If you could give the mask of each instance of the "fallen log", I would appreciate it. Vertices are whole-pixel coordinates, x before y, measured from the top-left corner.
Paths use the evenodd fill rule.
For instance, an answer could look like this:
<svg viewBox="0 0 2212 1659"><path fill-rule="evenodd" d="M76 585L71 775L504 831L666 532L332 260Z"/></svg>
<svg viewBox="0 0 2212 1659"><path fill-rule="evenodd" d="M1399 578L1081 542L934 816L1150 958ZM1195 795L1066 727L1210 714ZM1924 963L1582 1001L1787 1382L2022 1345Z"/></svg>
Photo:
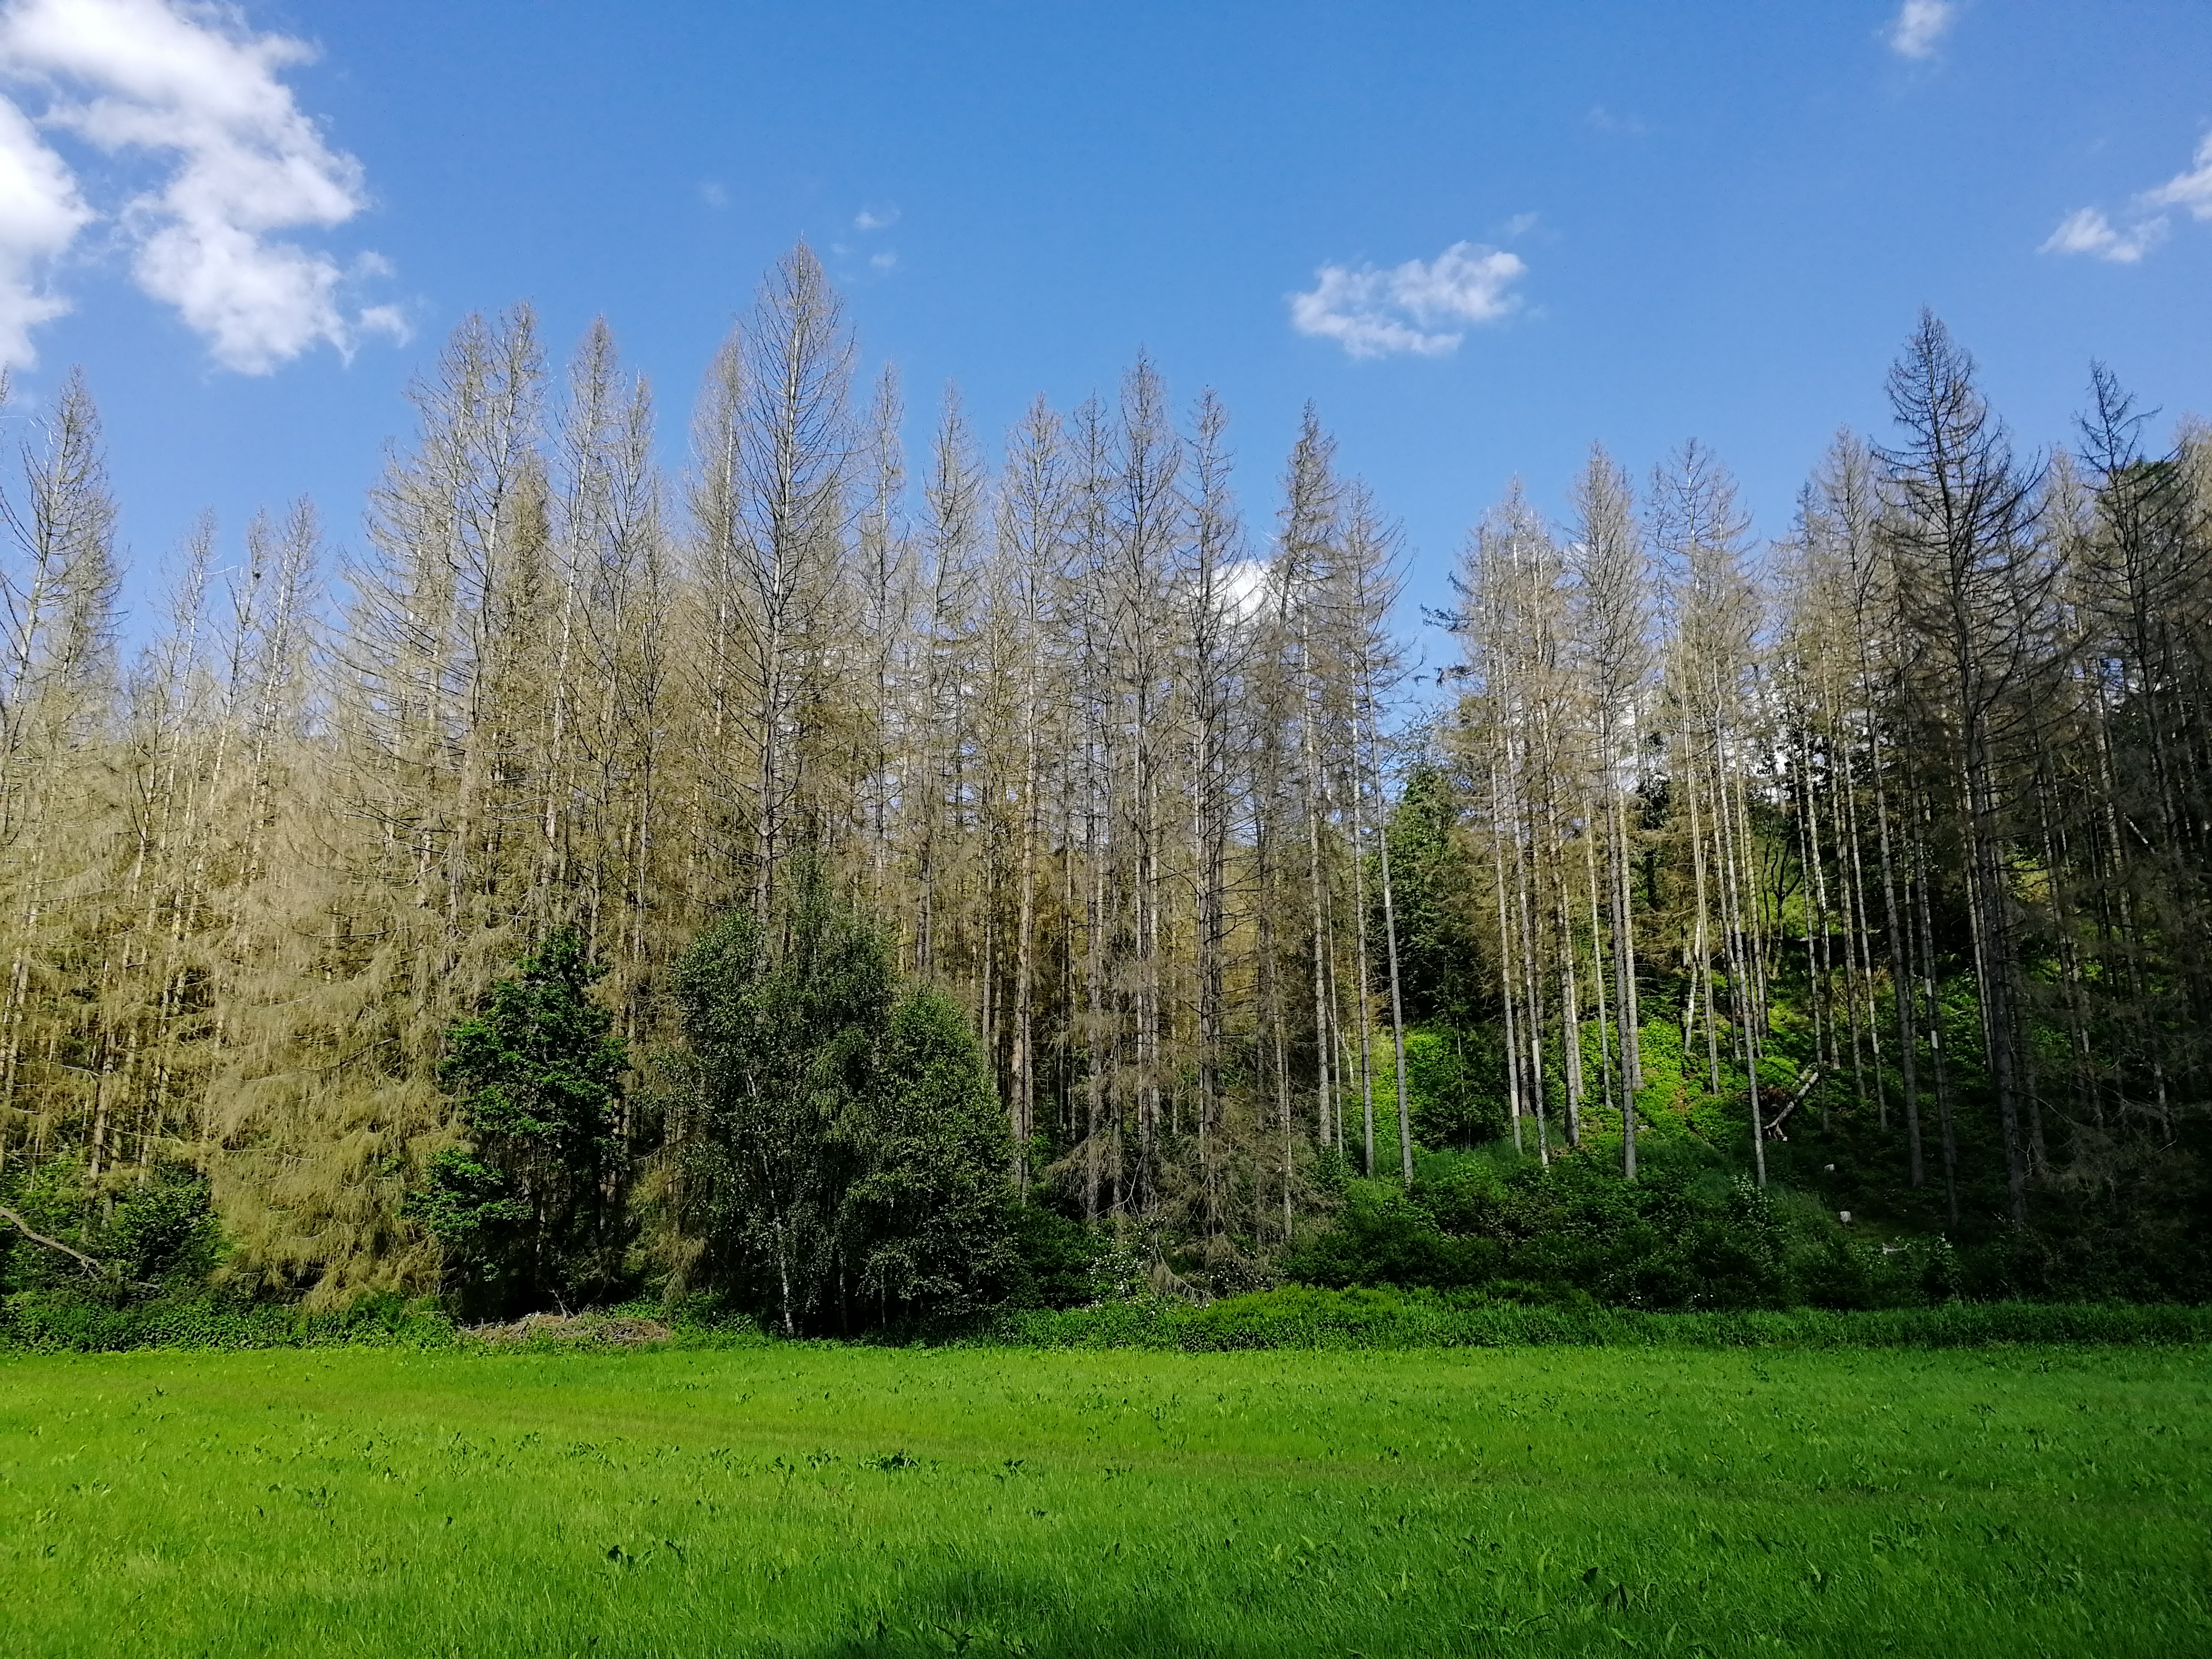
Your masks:
<svg viewBox="0 0 2212 1659"><path fill-rule="evenodd" d="M1779 1112L1762 1127L1768 1138L1778 1140L1787 1139L1781 1127L1785 1120L1808 1095L1822 1074L1821 1068L1816 1066L1810 1069L1800 1081ZM1755 1092L1754 1100L1766 1091L1762 1089Z"/></svg>

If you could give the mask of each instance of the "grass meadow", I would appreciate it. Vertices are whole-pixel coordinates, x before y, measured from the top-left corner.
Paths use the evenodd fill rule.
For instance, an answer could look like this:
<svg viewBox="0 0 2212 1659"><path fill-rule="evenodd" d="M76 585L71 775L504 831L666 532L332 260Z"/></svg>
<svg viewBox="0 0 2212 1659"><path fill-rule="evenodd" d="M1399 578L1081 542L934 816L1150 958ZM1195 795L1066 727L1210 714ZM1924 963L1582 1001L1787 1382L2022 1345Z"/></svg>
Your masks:
<svg viewBox="0 0 2212 1659"><path fill-rule="evenodd" d="M1569 1349L1213 1353L787 1346L615 1352L361 1350L10 1357L0 1360L0 1655L658 1656L1683 1654L2173 1656L2212 1652L2212 1367L2204 1347L1719 1352Z"/></svg>

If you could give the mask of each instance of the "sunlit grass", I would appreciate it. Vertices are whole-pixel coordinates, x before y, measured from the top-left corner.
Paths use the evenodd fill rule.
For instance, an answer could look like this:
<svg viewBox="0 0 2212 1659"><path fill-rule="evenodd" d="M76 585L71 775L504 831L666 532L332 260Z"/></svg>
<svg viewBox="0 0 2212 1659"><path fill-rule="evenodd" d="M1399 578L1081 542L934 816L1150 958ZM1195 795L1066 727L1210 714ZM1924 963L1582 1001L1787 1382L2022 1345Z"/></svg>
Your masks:
<svg viewBox="0 0 2212 1659"><path fill-rule="evenodd" d="M1735 1653L2168 1656L2212 1651L2211 1369L2203 1349L1702 1352L1567 1350L1223 1355L795 1347L619 1354L354 1351L34 1358L0 1361L0 1654L428 1655Z"/></svg>

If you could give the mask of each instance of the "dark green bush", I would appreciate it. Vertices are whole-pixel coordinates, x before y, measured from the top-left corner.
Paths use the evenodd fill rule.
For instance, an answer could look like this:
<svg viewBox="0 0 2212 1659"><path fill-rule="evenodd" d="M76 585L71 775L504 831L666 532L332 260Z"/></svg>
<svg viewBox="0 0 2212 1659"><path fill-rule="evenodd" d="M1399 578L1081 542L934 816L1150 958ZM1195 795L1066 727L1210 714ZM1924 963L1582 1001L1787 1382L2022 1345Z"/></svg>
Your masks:
<svg viewBox="0 0 2212 1659"><path fill-rule="evenodd" d="M1019 1204L1013 1212L1013 1236L1019 1262L1007 1304L1014 1308L1062 1309L1086 1302L1095 1295L1093 1267L1099 1247L1091 1230L1040 1201Z"/></svg>
<svg viewBox="0 0 2212 1659"><path fill-rule="evenodd" d="M581 1304L615 1291L628 1224L619 1202L627 1176L617 1124L629 1054L608 1008L591 998L590 988L603 974L574 928L558 928L447 1030L439 1080L454 1094L458 1127L466 1143L441 1149L429 1159L424 1184L410 1196L408 1211L443 1248L446 1282L473 1310L494 1316Z"/></svg>
<svg viewBox="0 0 2212 1659"><path fill-rule="evenodd" d="M1843 1309L1910 1305L1928 1300L1923 1245L1884 1251L1856 1237L1811 1203L1689 1162L1656 1165L1634 1183L1584 1158L1517 1161L1471 1158L1427 1161L1410 1190L1389 1182L1354 1182L1334 1225L1313 1237L1285 1263L1291 1279L1320 1287L1387 1286L1485 1290L1496 1299L1547 1302L1571 1293L1620 1308L1677 1311L1808 1306Z"/></svg>

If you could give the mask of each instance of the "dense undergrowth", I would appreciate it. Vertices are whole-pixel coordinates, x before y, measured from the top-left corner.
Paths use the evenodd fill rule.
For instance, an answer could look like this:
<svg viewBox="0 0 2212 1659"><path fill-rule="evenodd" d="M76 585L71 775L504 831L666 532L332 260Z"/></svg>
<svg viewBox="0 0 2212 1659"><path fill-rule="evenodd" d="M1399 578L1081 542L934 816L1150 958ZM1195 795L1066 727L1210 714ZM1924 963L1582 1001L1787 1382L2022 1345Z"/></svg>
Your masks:
<svg viewBox="0 0 2212 1659"><path fill-rule="evenodd" d="M1869 1310L1792 1310L1662 1314L1580 1304L1528 1305L1428 1291L1336 1291L1291 1287L1197 1307L1165 1299L1007 1316L990 1334L998 1341L1036 1347L1168 1349L1197 1352L1255 1349L1382 1349L1537 1346L1952 1348L2008 1344L2140 1346L2212 1342L2212 1309L2191 1306L2003 1303Z"/></svg>
<svg viewBox="0 0 2212 1659"><path fill-rule="evenodd" d="M1201 1305L1149 1295L1072 1309L1012 1310L963 1327L866 1339L866 1346L904 1340L934 1346L1184 1351L1399 1349L1528 1346L1949 1348L2003 1344L2161 1346L2212 1342L2212 1307L1999 1302L1867 1310L1804 1309L1656 1313L1602 1307L1587 1300L1536 1305L1430 1290L1334 1290L1291 1286ZM668 1311L651 1304L546 1322L534 1328L466 1327L430 1300L373 1298L343 1310L319 1312L204 1297L110 1307L85 1297L19 1293L0 1306L0 1352L311 1349L331 1347L613 1351L637 1346L716 1348L778 1342L751 1320L701 1307Z"/></svg>
<svg viewBox="0 0 2212 1659"><path fill-rule="evenodd" d="M1913 1231L1879 1212L1843 1221L1832 1191L1752 1183L1694 1135L1652 1138L1638 1181L1627 1183L1603 1164L1603 1145L1545 1164L1497 1144L1473 1152L1420 1154L1413 1183L1338 1178L1334 1212L1284 1258L1285 1284L1221 1298L1163 1291L1158 1255L1139 1237L1091 1229L1033 1206L1016 1231L1024 1263L1014 1296L981 1316L848 1333L852 1340L1066 1348L1242 1349L1419 1348L1548 1345L1681 1346L1964 1346L1990 1343L2133 1344L2212 1341L2212 1310L2173 1261L2118 1269L2046 1232L1984 1228L1955 1244L1943 1231ZM252 1297L224 1281L221 1237L190 1182L154 1181L100 1212L83 1207L68 1237L106 1271L18 1239L0 1260L0 1350L267 1349L335 1346L621 1346L648 1319L659 1341L697 1347L771 1340L752 1314L710 1296L638 1299L491 1339L449 1297L376 1296L331 1310ZM43 1220L61 1230L67 1193L56 1189Z"/></svg>

